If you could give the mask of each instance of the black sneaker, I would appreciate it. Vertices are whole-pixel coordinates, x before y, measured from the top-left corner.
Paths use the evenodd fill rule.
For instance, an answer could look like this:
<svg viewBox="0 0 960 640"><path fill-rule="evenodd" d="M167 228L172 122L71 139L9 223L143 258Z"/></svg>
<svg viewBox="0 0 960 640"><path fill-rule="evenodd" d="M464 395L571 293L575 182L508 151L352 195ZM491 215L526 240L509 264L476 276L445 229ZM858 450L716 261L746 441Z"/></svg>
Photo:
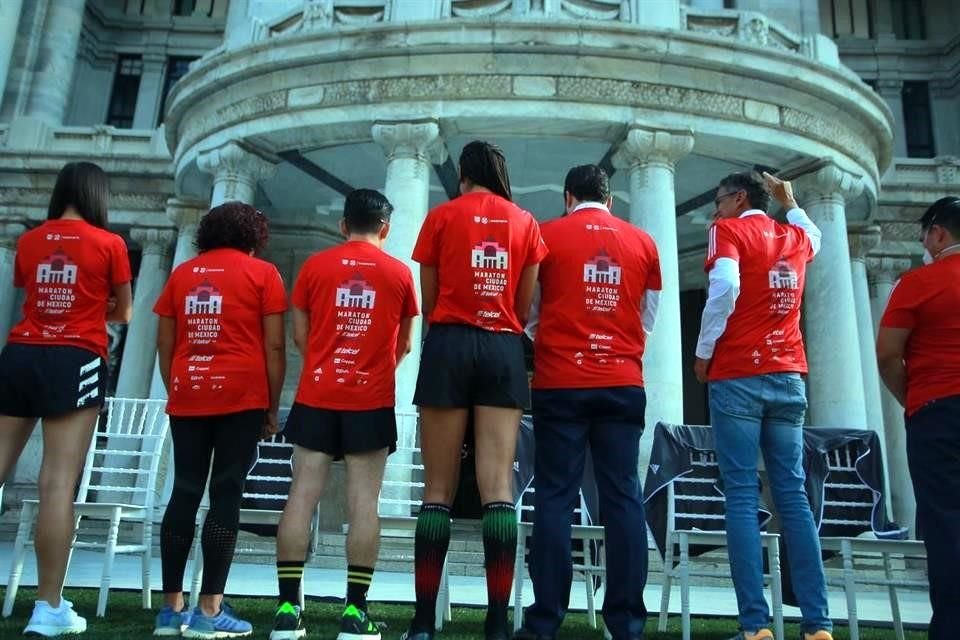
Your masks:
<svg viewBox="0 0 960 640"><path fill-rule="evenodd" d="M297 640L306 636L306 630L302 622L300 606L292 604L288 602L284 602L278 609L275 618L273 629L270 634L269 640Z"/></svg>
<svg viewBox="0 0 960 640"><path fill-rule="evenodd" d="M337 636L337 640L381 640L380 628L370 620L365 611L350 603L345 609L342 617L340 634Z"/></svg>

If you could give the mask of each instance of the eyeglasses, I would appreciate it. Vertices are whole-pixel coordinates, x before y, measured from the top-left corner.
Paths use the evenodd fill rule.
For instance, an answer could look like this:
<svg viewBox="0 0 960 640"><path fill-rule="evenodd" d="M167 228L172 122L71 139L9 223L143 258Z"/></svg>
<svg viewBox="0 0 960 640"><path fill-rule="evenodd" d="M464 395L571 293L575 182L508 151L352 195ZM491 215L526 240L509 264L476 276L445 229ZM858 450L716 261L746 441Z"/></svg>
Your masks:
<svg viewBox="0 0 960 640"><path fill-rule="evenodd" d="M719 196L714 199L714 203L717 208L720 206L721 201L729 197L739 194L743 190L738 190L733 192L727 193Z"/></svg>

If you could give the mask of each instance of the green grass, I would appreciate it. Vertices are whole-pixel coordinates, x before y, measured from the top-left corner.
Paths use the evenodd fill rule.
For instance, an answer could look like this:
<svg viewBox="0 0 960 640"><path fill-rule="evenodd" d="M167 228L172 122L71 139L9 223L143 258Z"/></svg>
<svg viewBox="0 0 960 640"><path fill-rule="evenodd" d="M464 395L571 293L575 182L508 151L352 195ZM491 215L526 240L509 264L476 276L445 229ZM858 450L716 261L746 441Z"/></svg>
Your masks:
<svg viewBox="0 0 960 640"><path fill-rule="evenodd" d="M97 594L93 589L69 589L65 595L74 602L75 609L88 619L88 631L82 638L92 640L122 640L151 637L154 613L141 610L139 592L113 591L108 602L107 618L99 619L94 616ZM309 600L305 614L308 638L330 640L337 635L342 604ZM482 638L484 611L478 608L455 608L453 618L437 636L437 640L471 640ZM254 624L254 638L266 638L272 626L275 603L273 598L232 598L231 602L239 614ZM383 634L384 640L396 640L405 629L412 613L412 606L373 603L369 611L374 620L386 622L388 628ZM20 589L12 618L0 620L0 640L19 638L32 608L35 590ZM730 619L695 619L691 635L698 640L726 640L736 632L736 621ZM562 640L601 640L603 632L589 628L584 614L571 614L566 619L560 635ZM677 640L681 637L678 618L673 616L668 632L656 632L656 620L654 615L648 622L646 639L651 640ZM860 627L861 640L888 640L894 637L893 630ZM794 625L788 625L786 640L799 638L799 629ZM907 632L908 640L922 640L927 636L921 632ZM835 634L835 640L848 640L846 628L839 628ZM155 593L154 606L158 608L162 601Z"/></svg>

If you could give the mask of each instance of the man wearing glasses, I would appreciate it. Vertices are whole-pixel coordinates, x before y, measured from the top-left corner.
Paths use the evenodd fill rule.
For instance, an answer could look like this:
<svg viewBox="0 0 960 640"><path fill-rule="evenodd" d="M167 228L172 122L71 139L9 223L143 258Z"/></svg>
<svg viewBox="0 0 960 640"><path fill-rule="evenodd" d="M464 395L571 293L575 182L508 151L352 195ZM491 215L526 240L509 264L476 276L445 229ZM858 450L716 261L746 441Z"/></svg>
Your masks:
<svg viewBox="0 0 960 640"><path fill-rule="evenodd" d="M933 613L928 633L929 640L955 639L960 621L960 583L955 578L960 562L960 197L946 197L935 202L921 218L924 266L905 274L894 289L881 320L877 343L878 365L883 382L906 410L907 457L917 502L918 529L927 549L929 590Z"/></svg>
<svg viewBox="0 0 960 640"><path fill-rule="evenodd" d="M768 606L764 598L762 555L758 519L758 454L762 449L772 493L781 518L795 592L800 605L804 640L832 640L826 588L818 537L804 487L802 460L802 429L807 405L803 377L808 370L800 327L800 310L806 267L820 249L821 233L795 201L790 184L765 173L762 181L747 172L729 175L720 182L715 201L714 223L710 229L705 269L709 275L709 289L696 351L695 373L699 381L709 383L709 404L717 457L725 489L728 553L738 602L740 630L734 640L772 640ZM766 214L771 192L786 211L788 224L779 223Z"/></svg>

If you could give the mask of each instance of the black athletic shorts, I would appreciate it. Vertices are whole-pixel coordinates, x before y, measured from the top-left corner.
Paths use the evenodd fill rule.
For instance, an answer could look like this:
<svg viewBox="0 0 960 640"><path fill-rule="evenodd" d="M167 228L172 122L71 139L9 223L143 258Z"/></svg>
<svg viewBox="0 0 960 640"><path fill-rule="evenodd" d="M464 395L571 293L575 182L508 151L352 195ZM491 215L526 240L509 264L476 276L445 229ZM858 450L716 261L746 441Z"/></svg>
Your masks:
<svg viewBox="0 0 960 640"><path fill-rule="evenodd" d="M23 417L51 417L58 416L83 408L99 407L103 406L108 375L106 363L98 354L82 348L57 345L40 345L8 343L0 353L0 415Z"/></svg>
<svg viewBox="0 0 960 640"><path fill-rule="evenodd" d="M521 335L507 332L491 332L468 325L450 324L431 324L423 345L414 401L417 406L444 408L468 408L479 405L496 407L525 409L530 406L530 392Z"/></svg>
<svg viewBox="0 0 960 640"><path fill-rule="evenodd" d="M339 460L346 455L365 453L387 448L391 454L396 450L397 432L395 409L391 407L359 411L346 411L317 408L294 402L282 433L287 441L310 450L326 453Z"/></svg>

